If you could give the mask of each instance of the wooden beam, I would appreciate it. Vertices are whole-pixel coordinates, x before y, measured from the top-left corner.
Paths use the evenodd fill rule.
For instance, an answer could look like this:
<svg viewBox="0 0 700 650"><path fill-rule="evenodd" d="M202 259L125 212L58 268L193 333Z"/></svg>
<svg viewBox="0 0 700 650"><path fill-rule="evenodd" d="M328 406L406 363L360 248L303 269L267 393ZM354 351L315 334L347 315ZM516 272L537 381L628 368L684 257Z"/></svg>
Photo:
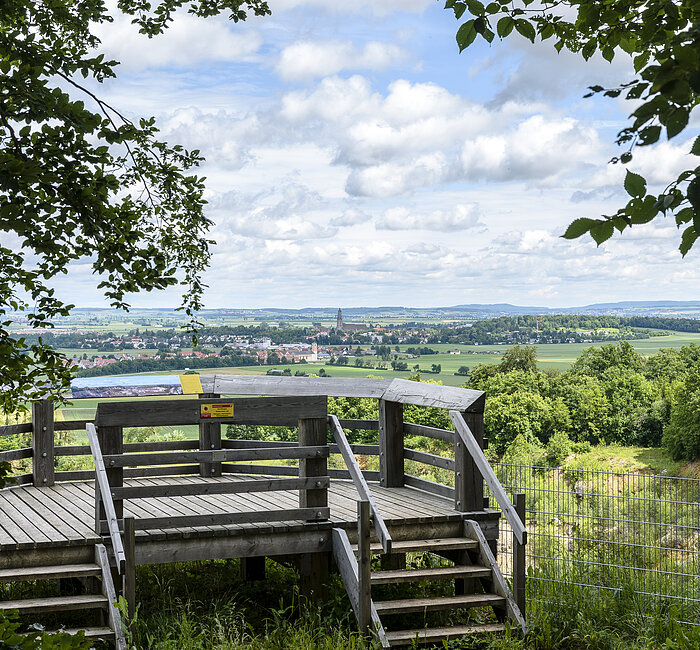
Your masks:
<svg viewBox="0 0 700 650"><path fill-rule="evenodd" d="M199 424L199 450L220 450L222 446L221 443L221 423L213 419L201 420ZM221 461L216 462L204 462L200 463L200 476L205 477L217 477L221 476ZM214 393L203 393L198 396L202 399L211 400L219 397L219 395Z"/></svg>
<svg viewBox="0 0 700 650"><path fill-rule="evenodd" d="M404 422L404 433L410 435L417 435L452 443L454 442L454 432L445 430L438 428L422 425L412 423Z"/></svg>
<svg viewBox="0 0 700 650"><path fill-rule="evenodd" d="M403 433L403 404L382 399L379 402L379 437L380 459L380 484L384 487L402 487L404 474Z"/></svg>
<svg viewBox="0 0 700 650"><path fill-rule="evenodd" d="M125 567L123 579L123 594L127 604L127 611L129 624L133 633L134 629L134 618L136 611L136 574L135 529L133 517L124 517L124 539Z"/></svg>
<svg viewBox="0 0 700 650"><path fill-rule="evenodd" d="M299 377L248 376L216 375L213 391L221 394L240 395L301 395L315 396L319 395L334 396L380 398L391 380L377 379L351 378L332 378L332 382L323 378Z"/></svg>
<svg viewBox="0 0 700 650"><path fill-rule="evenodd" d="M108 467L113 468L146 466L151 465L166 465L178 463L225 462L251 460L279 460L313 458L327 458L329 451L327 446L305 446L303 447L292 447L224 450L181 452L152 452L133 454L104 454L104 458Z"/></svg>
<svg viewBox="0 0 700 650"><path fill-rule="evenodd" d="M327 462L327 454L314 457L301 458L299 462L299 479L305 479L312 484L305 488L300 487L299 500L300 508L324 506L328 506L328 488L329 484ZM327 446L328 425L326 417L309 419L305 418L299 420L299 431L298 438L300 446L315 447Z"/></svg>
<svg viewBox="0 0 700 650"><path fill-rule="evenodd" d="M55 480L54 471L54 414L53 403L49 400L39 400L32 403L32 437L33 459L33 483L35 487L46 487L54 485Z"/></svg>
<svg viewBox="0 0 700 650"><path fill-rule="evenodd" d="M125 427L179 425L199 425L202 419L200 407L204 404L233 404L234 417L221 417L215 419L221 424L227 423L284 426L296 426L301 417L326 417L327 409L327 400L325 396L305 396L300 397L232 398L211 399L134 401L126 402L103 402L98 405L96 420L99 426L120 426Z"/></svg>
<svg viewBox="0 0 700 650"><path fill-rule="evenodd" d="M367 500L357 501L358 521L357 529L358 535L358 625L361 634L369 633L371 622L371 567L369 530L370 526L370 505Z"/></svg>
<svg viewBox="0 0 700 650"><path fill-rule="evenodd" d="M322 490L328 489L331 480L326 476L313 476L302 478L245 480L228 483L213 482L199 483L181 483L175 484L130 486L119 488L112 488L113 499L135 499L186 496L198 496L220 494L236 494L292 490L308 490L312 488ZM323 506L328 504L309 504L309 507Z"/></svg>

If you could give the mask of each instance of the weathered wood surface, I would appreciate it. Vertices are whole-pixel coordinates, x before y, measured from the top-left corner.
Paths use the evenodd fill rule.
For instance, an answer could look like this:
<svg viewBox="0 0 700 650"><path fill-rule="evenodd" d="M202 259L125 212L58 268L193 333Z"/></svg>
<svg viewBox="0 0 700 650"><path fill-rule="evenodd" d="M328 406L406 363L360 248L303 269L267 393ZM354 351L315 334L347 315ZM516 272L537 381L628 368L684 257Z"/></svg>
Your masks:
<svg viewBox="0 0 700 650"><path fill-rule="evenodd" d="M496 594L504 599L507 612L511 621L520 628L524 635L527 630L525 619L518 606L509 587L502 574L499 566L478 524L472 520L465 520L465 535L479 542L479 564L491 568L493 589Z"/></svg>
<svg viewBox="0 0 700 650"><path fill-rule="evenodd" d="M327 458L329 452L327 445L319 446L290 447L276 448L272 447L226 450L219 450L183 452L152 452L123 455L105 454L104 461L110 468L117 467L132 467L202 462L207 463L241 461L285 460L290 459L314 459Z"/></svg>
<svg viewBox="0 0 700 650"><path fill-rule="evenodd" d="M449 458L408 448L403 448L404 458L412 460L433 466L438 467L452 471L455 469L455 464L454 460Z"/></svg>
<svg viewBox="0 0 700 650"><path fill-rule="evenodd" d="M0 557L7 551L18 552L22 550L57 549L68 546L94 545L100 538L95 532L94 481L56 483L53 487L39 488L28 485L0 490ZM207 496L152 497L124 501L124 516L145 517L160 517L210 514L274 509L294 509L298 507L298 489L271 493L215 494ZM444 535L443 524L458 524L461 519L454 511L451 500L411 487L385 489L375 482L368 484L373 498L387 525L396 531L410 530L412 526L419 526L425 535ZM304 531L308 525L302 521L295 522L246 524L197 529L176 526L161 530L137 531L137 545L146 539L151 541L220 536L228 538L253 532L275 534L285 531ZM345 528L355 538L357 490L351 481L333 479L328 492L331 524ZM249 474L230 474L219 478L204 479L197 476L126 478L124 487L169 485L190 481L192 485L243 482L256 479ZM198 473L198 466L193 465L193 471ZM268 546L268 554L274 554ZM290 468L296 474L297 468Z"/></svg>
<svg viewBox="0 0 700 650"><path fill-rule="evenodd" d="M374 528L383 546L386 553L391 553L391 543L392 539L381 513L375 501L364 476L351 450L346 437L336 417L331 415L327 417L330 425L336 442L340 450L355 487L359 493L361 501L368 502L374 521Z"/></svg>
<svg viewBox="0 0 700 650"><path fill-rule="evenodd" d="M32 423L22 423L24 424L6 425L0 426L0 437L21 434L28 433L32 432Z"/></svg>
<svg viewBox="0 0 700 650"><path fill-rule="evenodd" d="M121 537L118 526L118 516L114 506L112 489L110 485L101 452L94 425L88 424L86 429L95 464L95 472L96 476L95 487L96 518L101 518L103 510L105 515L114 554L120 574L123 574L126 560Z"/></svg>
<svg viewBox="0 0 700 650"><path fill-rule="evenodd" d="M405 422L404 425L404 432L405 434L422 436L440 440L451 443L454 441L454 432L449 431L434 427Z"/></svg>
<svg viewBox="0 0 700 650"><path fill-rule="evenodd" d="M231 403L234 407L234 417L220 417L215 420L220 424L240 424L286 426L296 426L300 418L325 418L327 413L327 400L325 396L296 396L292 397L246 398L231 398L192 400L158 400L139 402L130 402L127 410L121 402L103 402L98 405L96 421L99 427L108 426L119 426L126 427L200 424L202 420L200 407L204 404Z"/></svg>
<svg viewBox="0 0 700 650"><path fill-rule="evenodd" d="M328 449L327 444L327 433L328 427L326 418L318 419L300 419L298 437L300 448L305 446L309 448L325 446L325 453L299 458L299 478L307 482L307 487L299 493L299 507L303 508L310 507L324 507L328 505L328 497L327 490L329 483L327 468Z"/></svg>
<svg viewBox="0 0 700 650"><path fill-rule="evenodd" d="M19 448L19 449L4 451L0 451L0 462L7 462L20 459L31 458L33 455L33 448Z"/></svg>
<svg viewBox="0 0 700 650"><path fill-rule="evenodd" d="M33 458L32 468L35 486L50 486L54 484L54 414L53 403L48 400L40 400L32 403L32 436Z"/></svg>
<svg viewBox="0 0 700 650"><path fill-rule="evenodd" d="M358 577L358 606L357 611L358 627L361 633L365 634L370 628L371 616L371 567L370 544L370 501L357 501L357 511L358 551L357 555Z"/></svg>
<svg viewBox="0 0 700 650"><path fill-rule="evenodd" d="M403 483L404 470L403 441L403 404L382 399L378 403L379 423L380 473L380 484L386 487L401 487Z"/></svg>
<svg viewBox="0 0 700 650"><path fill-rule="evenodd" d="M381 396L384 400L429 407L435 407L445 409L483 411L484 405L484 393L480 391L440 385L417 382L401 379L393 379L388 387Z"/></svg>
<svg viewBox="0 0 700 650"><path fill-rule="evenodd" d="M454 488L438 483L410 475L405 475L405 484L443 497L454 499L455 492Z"/></svg>
<svg viewBox="0 0 700 650"><path fill-rule="evenodd" d="M358 397L370 397L379 398L390 384L390 380L357 378L332 378L332 382L323 378L299 377L247 376L215 375L212 392L233 395L316 395Z"/></svg>
<svg viewBox="0 0 700 650"><path fill-rule="evenodd" d="M87 424L90 423L94 424L93 420L67 420L63 421L58 421L54 422L54 430L57 431L78 431L76 430L84 431Z"/></svg>

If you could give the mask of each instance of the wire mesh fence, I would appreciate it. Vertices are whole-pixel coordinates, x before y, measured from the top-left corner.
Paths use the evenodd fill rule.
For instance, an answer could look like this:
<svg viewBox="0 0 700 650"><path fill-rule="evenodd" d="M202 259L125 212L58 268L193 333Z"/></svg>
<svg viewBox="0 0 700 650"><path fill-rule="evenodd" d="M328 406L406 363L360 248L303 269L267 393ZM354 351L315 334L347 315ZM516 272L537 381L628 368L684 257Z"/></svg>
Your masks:
<svg viewBox="0 0 700 650"><path fill-rule="evenodd" d="M700 625L700 480L641 473L620 473L592 470L574 470L511 464L496 464L496 473L509 494L521 492L526 495L528 598L533 602L556 603L563 589L570 588L635 592L641 610L646 612L673 611L674 619L687 624ZM512 550L512 534L503 518L499 546L499 562L504 573L511 576Z"/></svg>

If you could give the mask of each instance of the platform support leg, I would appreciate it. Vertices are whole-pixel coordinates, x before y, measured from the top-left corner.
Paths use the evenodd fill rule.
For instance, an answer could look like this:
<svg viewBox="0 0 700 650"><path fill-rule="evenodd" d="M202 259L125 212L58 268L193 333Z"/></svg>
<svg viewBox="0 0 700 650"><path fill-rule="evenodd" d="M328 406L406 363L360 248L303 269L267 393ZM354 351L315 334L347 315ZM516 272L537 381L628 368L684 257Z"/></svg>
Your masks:
<svg viewBox="0 0 700 650"><path fill-rule="evenodd" d="M265 579L266 558L263 556L258 557L244 557L240 559L241 577L246 582L260 581Z"/></svg>
<svg viewBox="0 0 700 650"><path fill-rule="evenodd" d="M313 553L303 554L299 561L300 585L300 595L309 602L318 602L325 598L329 574L329 553L321 552L323 553Z"/></svg>

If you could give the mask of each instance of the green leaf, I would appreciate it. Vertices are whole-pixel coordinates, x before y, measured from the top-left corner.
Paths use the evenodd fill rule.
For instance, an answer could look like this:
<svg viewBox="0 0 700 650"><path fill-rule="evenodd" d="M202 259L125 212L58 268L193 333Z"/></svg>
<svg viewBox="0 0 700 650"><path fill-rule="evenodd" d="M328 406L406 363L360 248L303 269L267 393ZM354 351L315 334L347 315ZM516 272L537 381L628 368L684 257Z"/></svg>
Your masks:
<svg viewBox="0 0 700 650"><path fill-rule="evenodd" d="M455 16L458 21L464 13L466 9L466 4L462 2L456 2L453 7Z"/></svg>
<svg viewBox="0 0 700 650"><path fill-rule="evenodd" d="M692 208L686 207L678 212L675 216L676 223L679 228L683 223L688 223L693 220L694 212Z"/></svg>
<svg viewBox="0 0 700 650"><path fill-rule="evenodd" d="M455 4L456 0L446 0L445 7L443 8L448 9L449 9L453 8L454 4Z"/></svg>
<svg viewBox="0 0 700 650"><path fill-rule="evenodd" d="M646 180L642 176L627 170L624 185L625 189L630 196L635 197L642 197L646 192Z"/></svg>
<svg viewBox="0 0 700 650"><path fill-rule="evenodd" d="M623 153L620 157L620 161L624 164L628 163L632 160L633 156L631 152L627 152Z"/></svg>
<svg viewBox="0 0 700 650"><path fill-rule="evenodd" d="M634 58L634 68L636 73L643 69L647 64L650 58L650 51L645 51Z"/></svg>
<svg viewBox="0 0 700 650"><path fill-rule="evenodd" d="M588 218L578 218L569 225L566 231L562 236L562 238L569 239L574 239L579 237L588 232L594 224L598 223L596 220Z"/></svg>
<svg viewBox="0 0 700 650"><path fill-rule="evenodd" d="M515 21L511 16L505 16L498 20L497 27L497 32L500 38L504 38L508 36L512 31L515 25Z"/></svg>
<svg viewBox="0 0 700 650"><path fill-rule="evenodd" d="M690 226L683 232L679 249L683 257L688 253L693 246L698 237L698 231L693 227L695 226Z"/></svg>
<svg viewBox="0 0 700 650"><path fill-rule="evenodd" d="M460 52L464 51L467 47L473 43L477 35L477 32L475 28L475 21L471 19L460 26L456 35L456 40L460 50Z"/></svg>
<svg viewBox="0 0 700 650"><path fill-rule="evenodd" d="M682 131L688 125L689 113L684 107L679 107L671 113L666 122L667 136L669 140Z"/></svg>
<svg viewBox="0 0 700 650"><path fill-rule="evenodd" d="M626 211L630 219L630 223L636 225L644 224L650 222L658 214L659 209L653 196L649 195L642 199L636 198L631 200L626 207Z"/></svg>
<svg viewBox="0 0 700 650"><path fill-rule="evenodd" d="M483 4L478 0L466 0L466 4L471 14L475 16L482 16L485 12L485 8Z"/></svg>
<svg viewBox="0 0 700 650"><path fill-rule="evenodd" d="M691 149L690 153L697 156L700 156L700 136L698 136L695 140Z"/></svg>
<svg viewBox="0 0 700 650"><path fill-rule="evenodd" d="M687 198L691 205L694 212L693 219L694 225L700 234L700 177L695 177L689 184L687 190Z"/></svg>
<svg viewBox="0 0 700 650"><path fill-rule="evenodd" d="M614 49L611 47L606 46L602 50L602 54L603 58L609 62L613 61L614 55Z"/></svg>
<svg viewBox="0 0 700 650"><path fill-rule="evenodd" d="M524 19L517 19L515 27L518 33L529 40L534 43L536 32L534 27L528 20Z"/></svg>
<svg viewBox="0 0 700 650"><path fill-rule="evenodd" d="M590 233L592 237L596 242L599 247L603 242L607 240L612 236L614 228L612 221L607 220L605 221L597 221L590 229Z"/></svg>

